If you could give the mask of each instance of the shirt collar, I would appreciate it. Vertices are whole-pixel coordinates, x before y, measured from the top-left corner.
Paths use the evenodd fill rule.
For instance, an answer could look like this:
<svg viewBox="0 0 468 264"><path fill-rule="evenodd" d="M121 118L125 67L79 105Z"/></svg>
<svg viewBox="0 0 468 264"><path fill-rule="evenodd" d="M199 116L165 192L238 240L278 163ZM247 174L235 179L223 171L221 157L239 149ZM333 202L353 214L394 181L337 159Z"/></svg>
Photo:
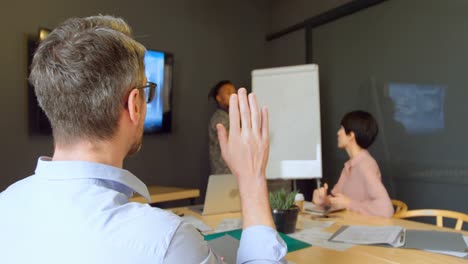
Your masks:
<svg viewBox="0 0 468 264"><path fill-rule="evenodd" d="M356 156L349 160L345 163L345 167L346 169L350 169L358 164L365 156L369 155L368 151L364 149L362 149Z"/></svg>
<svg viewBox="0 0 468 264"><path fill-rule="evenodd" d="M126 170L108 165L85 161L54 161L49 157L39 157L35 173L35 175L52 180L88 179L98 179L117 183L119 184L108 184L107 187L126 194L130 197L136 192L145 198L148 202L152 202L146 185L133 174Z"/></svg>

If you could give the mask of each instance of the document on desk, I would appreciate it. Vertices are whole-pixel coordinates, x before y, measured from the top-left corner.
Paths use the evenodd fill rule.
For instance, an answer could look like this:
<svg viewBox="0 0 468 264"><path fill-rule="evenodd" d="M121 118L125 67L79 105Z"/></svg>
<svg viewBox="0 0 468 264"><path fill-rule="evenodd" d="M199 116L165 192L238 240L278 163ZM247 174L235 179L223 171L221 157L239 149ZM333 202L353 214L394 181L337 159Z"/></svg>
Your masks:
<svg viewBox="0 0 468 264"><path fill-rule="evenodd" d="M314 228L310 229L305 229L288 235L298 240L300 240L310 244L313 246L317 246L338 251L344 251L353 246L353 244L345 243L334 242L330 242L329 239L331 237L332 233L325 232L320 230L321 229Z"/></svg>
<svg viewBox="0 0 468 264"><path fill-rule="evenodd" d="M239 218L225 218L217 227L214 231L214 233L216 233L228 231L232 230L241 229L242 227L242 220Z"/></svg>
<svg viewBox="0 0 468 264"><path fill-rule="evenodd" d="M329 240L335 242L341 242L355 244L373 245L374 244L386 244L390 245L394 247L402 247L405 243L405 234L406 230L402 227L398 226L343 226L331 236Z"/></svg>
<svg viewBox="0 0 468 264"><path fill-rule="evenodd" d="M202 221L192 216L183 216L182 218L184 222L190 223L191 224L195 226L199 231L203 233L206 232L213 230Z"/></svg>
<svg viewBox="0 0 468 264"><path fill-rule="evenodd" d="M299 216L300 224L299 222L300 229L317 229L322 230L331 226L335 223L335 221L315 220L310 218L310 216L306 216L303 215Z"/></svg>
<svg viewBox="0 0 468 264"><path fill-rule="evenodd" d="M317 246L338 251L344 251L349 248L353 246L352 244L332 242L328 241L332 233L324 232L323 229L327 228L334 224L334 221L323 221L313 220L307 215L300 215L299 217L298 230L294 233L288 235L298 240Z"/></svg>

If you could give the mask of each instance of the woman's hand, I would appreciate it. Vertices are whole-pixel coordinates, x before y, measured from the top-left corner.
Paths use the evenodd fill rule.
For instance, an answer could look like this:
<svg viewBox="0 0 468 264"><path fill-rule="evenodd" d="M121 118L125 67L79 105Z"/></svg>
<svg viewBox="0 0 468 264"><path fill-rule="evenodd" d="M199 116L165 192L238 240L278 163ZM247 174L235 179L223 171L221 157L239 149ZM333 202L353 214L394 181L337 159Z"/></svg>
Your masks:
<svg viewBox="0 0 468 264"><path fill-rule="evenodd" d="M313 203L316 205L320 206L324 206L325 205L327 200L327 196L328 184L326 183L321 187L319 188L314 190L313 195Z"/></svg>

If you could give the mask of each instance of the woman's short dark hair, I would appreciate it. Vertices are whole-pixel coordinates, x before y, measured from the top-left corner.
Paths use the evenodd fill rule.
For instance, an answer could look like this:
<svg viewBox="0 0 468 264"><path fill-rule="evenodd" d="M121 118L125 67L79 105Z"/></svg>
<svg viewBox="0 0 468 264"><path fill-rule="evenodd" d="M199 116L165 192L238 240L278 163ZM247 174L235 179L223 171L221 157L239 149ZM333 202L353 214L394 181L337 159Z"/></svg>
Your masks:
<svg viewBox="0 0 468 264"><path fill-rule="evenodd" d="M213 99L216 103L216 96L217 96L219 91L221 88L222 87L227 84L231 84L232 86L232 82L228 80L220 80L216 85L212 87L208 96L209 97L213 98Z"/></svg>
<svg viewBox="0 0 468 264"><path fill-rule="evenodd" d="M353 111L348 113L343 117L341 121L341 125L344 129L347 134L354 133L357 144L362 148L366 149L371 146L375 139L378 133L378 126L376 121L370 113L363 111Z"/></svg>

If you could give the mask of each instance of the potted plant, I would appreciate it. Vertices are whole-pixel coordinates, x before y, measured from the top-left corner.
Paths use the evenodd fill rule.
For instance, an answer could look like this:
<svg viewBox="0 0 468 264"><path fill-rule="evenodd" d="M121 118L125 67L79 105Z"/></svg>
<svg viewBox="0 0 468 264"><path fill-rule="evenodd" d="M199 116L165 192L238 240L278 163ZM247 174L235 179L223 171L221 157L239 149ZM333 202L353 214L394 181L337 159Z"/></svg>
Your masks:
<svg viewBox="0 0 468 264"><path fill-rule="evenodd" d="M299 191L287 192L283 189L275 192L270 192L269 195L270 206L272 211L273 219L276 227L278 231L287 234L295 232L298 215L300 208L294 204L296 195Z"/></svg>

